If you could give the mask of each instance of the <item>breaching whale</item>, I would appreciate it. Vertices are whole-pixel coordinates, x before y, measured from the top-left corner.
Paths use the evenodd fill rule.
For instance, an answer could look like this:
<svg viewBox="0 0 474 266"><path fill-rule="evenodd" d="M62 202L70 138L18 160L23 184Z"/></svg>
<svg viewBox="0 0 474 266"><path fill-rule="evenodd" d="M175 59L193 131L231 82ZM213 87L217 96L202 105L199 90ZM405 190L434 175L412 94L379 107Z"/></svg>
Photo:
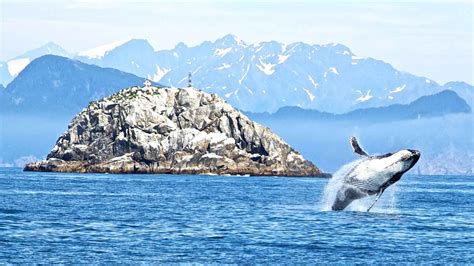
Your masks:
<svg viewBox="0 0 474 266"><path fill-rule="evenodd" d="M350 142L355 153L363 157L363 159L347 172L347 174L343 177L341 186L337 192L335 200L332 206L332 210L344 210L352 201L372 195L377 195L375 200L367 211L369 211L382 194L386 188L400 180L401 176L409 170L416 164L420 157L420 152L416 150L412 150L408 149L399 151L395 153L388 153L384 155L374 156L370 156L360 147L356 138L352 137Z"/></svg>

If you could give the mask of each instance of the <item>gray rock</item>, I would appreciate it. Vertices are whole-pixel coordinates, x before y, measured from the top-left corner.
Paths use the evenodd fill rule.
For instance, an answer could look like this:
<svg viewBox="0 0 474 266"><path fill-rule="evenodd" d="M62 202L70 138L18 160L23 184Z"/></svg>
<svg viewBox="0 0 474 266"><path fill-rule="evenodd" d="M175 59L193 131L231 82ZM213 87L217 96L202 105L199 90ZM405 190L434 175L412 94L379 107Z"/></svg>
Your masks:
<svg viewBox="0 0 474 266"><path fill-rule="evenodd" d="M268 129L252 121L216 95L205 93L193 88L180 89L151 87L147 88L132 87L121 91L111 96L90 104L72 120L66 132L61 136L45 160L26 165L25 170L33 171L81 172L138 173L207 174L231 174L301 176L317 176L322 175L319 169Z"/></svg>

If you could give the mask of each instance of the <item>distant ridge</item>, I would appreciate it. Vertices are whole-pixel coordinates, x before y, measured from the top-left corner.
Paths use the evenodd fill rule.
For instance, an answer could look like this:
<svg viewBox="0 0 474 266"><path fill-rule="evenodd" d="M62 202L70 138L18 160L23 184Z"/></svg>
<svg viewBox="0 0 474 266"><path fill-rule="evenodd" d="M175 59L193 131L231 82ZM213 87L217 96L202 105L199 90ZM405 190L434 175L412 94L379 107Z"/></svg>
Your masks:
<svg viewBox="0 0 474 266"><path fill-rule="evenodd" d="M11 82L23 69L35 59L47 54L69 57L72 55L57 44L53 42L49 42L44 45L40 47L26 52L16 57L11 59L6 62L0 62L0 83L5 86Z"/></svg>
<svg viewBox="0 0 474 266"><path fill-rule="evenodd" d="M423 96L408 104L396 104L383 107L358 109L344 114L335 114L297 107L283 107L273 114L267 113L255 113L247 112L248 116L254 118L279 119L295 119L293 120L303 119L345 121L350 120L372 122L382 122L402 120L442 116L447 114L458 113L472 113L471 108L464 99L459 96L456 92L449 90L445 90L432 95Z"/></svg>
<svg viewBox="0 0 474 266"><path fill-rule="evenodd" d="M0 102L2 106L2 112L6 113L10 112L18 114L32 113L39 114L45 112L67 114L74 114L86 107L90 101L96 100L112 94L119 88L142 85L145 79L134 75L110 68L104 68L59 56L51 55L47 55L36 59L25 68L16 79L0 92ZM156 83L152 84L162 86Z"/></svg>

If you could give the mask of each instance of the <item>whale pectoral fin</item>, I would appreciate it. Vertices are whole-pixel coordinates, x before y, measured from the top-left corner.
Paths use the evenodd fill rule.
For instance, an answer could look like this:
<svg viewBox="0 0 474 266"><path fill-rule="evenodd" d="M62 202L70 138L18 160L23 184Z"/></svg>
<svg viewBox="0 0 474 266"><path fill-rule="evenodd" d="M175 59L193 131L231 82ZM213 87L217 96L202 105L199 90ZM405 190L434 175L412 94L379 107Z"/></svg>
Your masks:
<svg viewBox="0 0 474 266"><path fill-rule="evenodd" d="M359 145L357 140L354 136L350 138L350 143L352 147L354 152L362 156L370 157L369 156L363 149L362 151L362 149Z"/></svg>
<svg viewBox="0 0 474 266"><path fill-rule="evenodd" d="M379 199L383 193L384 191L384 189L381 189L377 194L376 198L375 200L367 210L368 213L370 210L375 204Z"/></svg>

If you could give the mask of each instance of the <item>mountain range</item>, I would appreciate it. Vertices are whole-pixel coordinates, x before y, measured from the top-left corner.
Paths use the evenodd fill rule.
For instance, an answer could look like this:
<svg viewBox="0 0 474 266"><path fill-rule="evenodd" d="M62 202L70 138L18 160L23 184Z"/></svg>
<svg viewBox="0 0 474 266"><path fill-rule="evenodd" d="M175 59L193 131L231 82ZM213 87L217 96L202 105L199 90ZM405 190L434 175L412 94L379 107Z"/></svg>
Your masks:
<svg viewBox="0 0 474 266"><path fill-rule="evenodd" d="M143 84L145 79L125 72L110 68L104 68L60 56L46 55L34 60L4 89L0 90L0 101L3 113L25 114L30 113L53 113L58 111L66 115L73 115L85 107L89 102L102 98L115 92L119 89ZM306 109L296 106L287 106L279 108L277 112L271 114L267 112L262 113L246 112L249 116L254 117L263 116L269 118L317 119L336 120L358 120L366 122L389 121L427 117L440 116L452 113L471 113L471 107L455 92L451 90L444 90L438 93L421 97L408 104L392 104L387 106L356 109L343 114L337 114L316 110ZM158 84L154 82L155 85L164 86Z"/></svg>
<svg viewBox="0 0 474 266"><path fill-rule="evenodd" d="M241 110L256 112L274 112L285 106L296 106L307 109L312 109L339 114L362 108L386 106L393 104L407 104L423 96L437 93L447 89L454 91L467 101L472 108L474 91L473 86L462 82L451 82L441 85L432 80L395 69L390 64L369 57L365 58L357 56L347 47L341 44L308 44L300 42L289 44L271 41L248 44L234 35L227 35L213 42L207 41L192 48L183 43L177 44L173 49L156 51L145 39L134 39L116 42L71 55L61 49L54 49L55 54L63 53L83 62L104 67L110 67L158 82L166 86L177 87L187 86L188 72L192 73L193 85L206 91L216 93ZM0 71L5 72L4 66Z"/></svg>

